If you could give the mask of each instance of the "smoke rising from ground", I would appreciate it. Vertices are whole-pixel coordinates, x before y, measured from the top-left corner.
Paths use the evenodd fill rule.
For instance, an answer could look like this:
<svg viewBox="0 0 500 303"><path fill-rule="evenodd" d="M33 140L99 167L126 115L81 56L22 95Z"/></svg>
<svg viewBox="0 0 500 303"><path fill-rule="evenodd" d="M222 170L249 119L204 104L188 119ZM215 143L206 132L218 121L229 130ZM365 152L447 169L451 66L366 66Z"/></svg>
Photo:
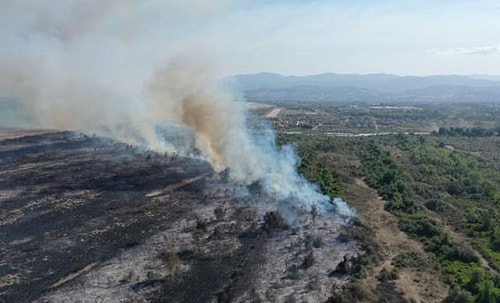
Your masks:
<svg viewBox="0 0 500 303"><path fill-rule="evenodd" d="M166 138L165 134L177 128L161 128L167 125L185 126L194 133L195 145L218 172L229 167L230 177L236 182L250 184L258 180L265 190L278 200L290 200L306 209L316 206L321 209L330 207L329 198L318 192L317 188L303 179L296 171L299 160L291 147L276 147L274 132L265 127L256 133L248 129L245 103L235 101L234 95L220 87L216 71L204 58L206 54L194 49L201 48L206 38L201 37L203 23L224 13L230 1L205 1L193 0L167 4L162 1L107 1L105 5L98 1L81 1L66 1L56 7L44 5L41 1L21 1L2 5L0 16L0 34L5 46L0 51L0 98L16 101L16 113L27 118L30 124L37 127L80 130L99 133L161 152L185 152ZM347 207L342 214L353 214ZM337 202L343 209L347 206Z"/></svg>

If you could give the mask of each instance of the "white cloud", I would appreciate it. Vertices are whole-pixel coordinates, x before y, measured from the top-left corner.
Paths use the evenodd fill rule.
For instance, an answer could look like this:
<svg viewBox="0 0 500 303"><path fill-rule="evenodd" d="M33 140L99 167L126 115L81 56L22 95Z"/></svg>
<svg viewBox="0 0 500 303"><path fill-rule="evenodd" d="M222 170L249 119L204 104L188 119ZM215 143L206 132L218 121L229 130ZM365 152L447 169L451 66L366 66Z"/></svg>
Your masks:
<svg viewBox="0 0 500 303"><path fill-rule="evenodd" d="M492 46L470 47L449 48L445 49L439 48L427 50L426 53L434 55L453 55L457 54L462 55L486 55L500 52L500 45L490 45Z"/></svg>

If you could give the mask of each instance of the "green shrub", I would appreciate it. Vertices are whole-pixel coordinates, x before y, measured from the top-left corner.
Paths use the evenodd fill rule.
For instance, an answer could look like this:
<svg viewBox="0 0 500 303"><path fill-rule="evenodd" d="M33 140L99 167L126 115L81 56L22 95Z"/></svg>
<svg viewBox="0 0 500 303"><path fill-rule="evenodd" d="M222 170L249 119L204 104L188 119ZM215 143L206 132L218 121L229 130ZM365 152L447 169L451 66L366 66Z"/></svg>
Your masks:
<svg viewBox="0 0 500 303"><path fill-rule="evenodd" d="M426 202L424 205L427 209L437 212L441 212L443 213L449 211L450 211L453 209L451 205L441 200L439 200L434 199Z"/></svg>
<svg viewBox="0 0 500 303"><path fill-rule="evenodd" d="M396 270L389 271L385 268L383 268L379 273L377 276L377 279L382 282L392 281L395 280L399 279L399 276Z"/></svg>
<svg viewBox="0 0 500 303"><path fill-rule="evenodd" d="M443 303L473 303L474 299L472 295L467 291L459 288L455 288L451 289L448 295L444 300Z"/></svg>
<svg viewBox="0 0 500 303"><path fill-rule="evenodd" d="M441 231L440 225L434 220L424 215L413 215L402 218L399 224L401 230L405 231L409 235L418 238L431 238L440 235Z"/></svg>

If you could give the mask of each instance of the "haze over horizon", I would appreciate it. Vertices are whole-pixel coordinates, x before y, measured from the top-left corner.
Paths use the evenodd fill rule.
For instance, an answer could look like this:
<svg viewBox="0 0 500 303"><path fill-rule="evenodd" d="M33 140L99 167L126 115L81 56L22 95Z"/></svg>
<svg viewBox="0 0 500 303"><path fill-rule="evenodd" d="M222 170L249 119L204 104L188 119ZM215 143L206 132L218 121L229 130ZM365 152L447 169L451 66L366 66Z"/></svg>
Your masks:
<svg viewBox="0 0 500 303"><path fill-rule="evenodd" d="M133 81L135 76L123 75L127 72L141 75L172 55L186 53L213 61L220 75L225 76L243 73L270 72L288 75L307 75L331 72L340 73L383 73L405 75L463 74L500 75L500 41L498 37L500 4L492 0L473 2L464 0L439 2L406 0L396 3L385 1L308 1L296 0L252 1L216 0L209 3L199 0L161 2L156 0L136 1L110 1L104 4L94 0L75 0L48 6L44 1L22 1L0 3L0 39L2 43L1 56L25 62L35 61L37 66L45 62L49 68L59 68L61 58L67 66L77 65L88 70L107 68L124 81Z"/></svg>
<svg viewBox="0 0 500 303"><path fill-rule="evenodd" d="M227 77L235 76L267 74L272 75L277 75L285 77L295 77L304 78L313 76L330 75L348 76L349 75L365 76L378 75L385 75L399 77L415 77L422 78L438 76L461 76L470 77L474 79L486 79L496 81L500 81L500 74L430 74L426 75L406 74L389 73L379 72L354 73L346 72L327 71L315 73L305 74L299 74L289 73L291 74L277 72L267 71L257 71L253 72L232 74Z"/></svg>

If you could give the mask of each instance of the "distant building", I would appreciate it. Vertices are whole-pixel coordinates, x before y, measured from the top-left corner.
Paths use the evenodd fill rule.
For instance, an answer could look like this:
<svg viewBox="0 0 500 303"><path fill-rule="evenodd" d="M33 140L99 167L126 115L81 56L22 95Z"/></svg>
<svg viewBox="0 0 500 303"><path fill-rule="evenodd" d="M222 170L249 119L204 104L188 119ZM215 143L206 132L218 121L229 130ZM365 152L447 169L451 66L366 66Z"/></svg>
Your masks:
<svg viewBox="0 0 500 303"><path fill-rule="evenodd" d="M305 128L312 128L311 124L306 120L302 119L296 122L296 126L298 127Z"/></svg>

